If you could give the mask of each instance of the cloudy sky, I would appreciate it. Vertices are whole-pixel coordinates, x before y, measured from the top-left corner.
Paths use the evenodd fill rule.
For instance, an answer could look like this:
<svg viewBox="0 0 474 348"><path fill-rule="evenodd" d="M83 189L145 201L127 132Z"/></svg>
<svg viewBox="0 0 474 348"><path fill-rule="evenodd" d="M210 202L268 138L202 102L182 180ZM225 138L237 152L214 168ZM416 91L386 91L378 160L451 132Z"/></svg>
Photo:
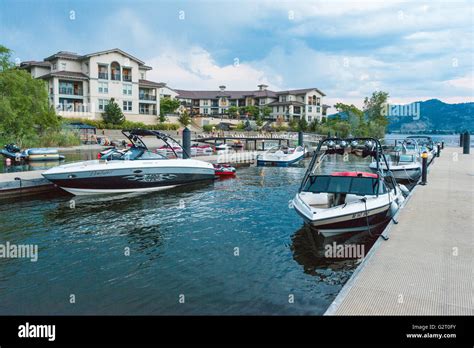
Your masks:
<svg viewBox="0 0 474 348"><path fill-rule="evenodd" d="M26 1L0 0L0 44L12 49L16 60L40 60L62 49L83 54L117 47L138 57L154 68L147 77L152 80L165 82L172 87L184 89L215 89L223 83L229 89L255 89L257 84L266 83L273 89L317 87L327 94L325 102L331 104L339 101L361 105L363 98L376 90L389 91L392 102L407 102L437 98L449 103L474 101L473 63L474 59L474 10L472 1L381 1L311 0L297 1L259 0L207 1L203 0L171 1L87 1L34 0Z"/></svg>

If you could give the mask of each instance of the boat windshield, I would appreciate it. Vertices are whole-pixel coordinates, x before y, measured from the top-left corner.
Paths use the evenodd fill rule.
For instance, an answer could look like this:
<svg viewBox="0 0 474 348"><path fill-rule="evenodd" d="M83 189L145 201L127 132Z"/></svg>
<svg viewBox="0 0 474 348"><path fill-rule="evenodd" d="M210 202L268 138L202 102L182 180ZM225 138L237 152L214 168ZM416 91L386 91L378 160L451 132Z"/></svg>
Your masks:
<svg viewBox="0 0 474 348"><path fill-rule="evenodd" d="M278 147L274 147L267 151L270 153L276 153L277 151L281 151L285 154L289 154L293 153L294 149L290 148L287 146L276 146Z"/></svg>
<svg viewBox="0 0 474 348"><path fill-rule="evenodd" d="M341 193L359 195L361 196L366 195L373 195L386 193L386 189L384 185L379 186L379 181L377 178L365 177L348 177L324 175L320 175L316 176L310 176L303 191L317 193Z"/></svg>
<svg viewBox="0 0 474 348"><path fill-rule="evenodd" d="M401 154L399 158L399 162L414 162L414 156L412 155Z"/></svg>
<svg viewBox="0 0 474 348"><path fill-rule="evenodd" d="M123 154L122 158L120 159L125 160L143 160L162 159L166 159L166 157L164 156L139 147L131 147L130 150Z"/></svg>

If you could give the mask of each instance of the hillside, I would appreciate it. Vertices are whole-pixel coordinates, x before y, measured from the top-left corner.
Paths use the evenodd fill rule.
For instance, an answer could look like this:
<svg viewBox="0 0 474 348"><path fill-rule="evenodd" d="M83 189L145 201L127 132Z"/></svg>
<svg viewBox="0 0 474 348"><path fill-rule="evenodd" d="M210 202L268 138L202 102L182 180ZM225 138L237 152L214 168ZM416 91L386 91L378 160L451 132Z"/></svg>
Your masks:
<svg viewBox="0 0 474 348"><path fill-rule="evenodd" d="M420 131L457 131L466 130L474 131L474 103L447 104L437 99L432 99L426 101L420 102L420 119L415 121L410 117L390 117L389 131L411 132Z"/></svg>

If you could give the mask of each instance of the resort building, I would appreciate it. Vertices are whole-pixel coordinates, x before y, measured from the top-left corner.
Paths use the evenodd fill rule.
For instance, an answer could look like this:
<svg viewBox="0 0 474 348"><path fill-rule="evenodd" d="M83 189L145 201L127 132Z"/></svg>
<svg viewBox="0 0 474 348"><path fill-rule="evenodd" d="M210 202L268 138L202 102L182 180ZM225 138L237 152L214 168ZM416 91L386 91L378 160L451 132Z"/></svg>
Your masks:
<svg viewBox="0 0 474 348"><path fill-rule="evenodd" d="M258 90L248 91L227 91L225 86L219 86L219 90L210 91L182 90L176 89L175 91L178 95L176 96L191 115L200 115L204 116L209 115L219 116L224 114L228 114L229 107L233 106L240 107L254 105L261 108L266 107L270 108L271 112L269 118L271 120L276 120L280 117L287 121L293 118L299 119L303 117L309 122L315 119L321 120L324 117L322 99L326 95L317 88L298 89L281 91L277 92L269 90L267 85L262 84L257 86Z"/></svg>
<svg viewBox="0 0 474 348"><path fill-rule="evenodd" d="M117 48L84 55L63 51L54 54L41 61L26 61L21 63L20 67L29 71L33 77L46 80L50 104L54 106L58 114L64 117L95 119L100 119L106 105L113 98L122 109L127 120L152 124L157 123L160 106L160 98L175 98L180 100L182 106L176 112L187 110L193 116L219 116L228 115L230 106L240 107L254 105L261 109L265 107L270 109L269 120L281 119L287 121L294 118L299 119L303 117L309 122L315 119L321 120L325 111L321 99L326 95L316 88L298 89L274 92L268 89L268 85L258 85L256 90L240 91L226 90L226 86L219 86L219 90L212 91L172 89L164 83L147 80L147 74L152 68L139 59Z"/></svg>
<svg viewBox="0 0 474 348"><path fill-rule="evenodd" d="M100 119L106 105L113 98L122 109L127 120L151 124L157 122L159 107L161 90L166 84L147 80L146 76L148 71L152 69L139 59L119 49L112 49L84 55L69 52L61 51L46 58L42 61L30 61L22 62L20 67L26 69L36 78L41 78L47 82L50 103L54 106L58 114L65 117L72 117L94 119Z"/></svg>

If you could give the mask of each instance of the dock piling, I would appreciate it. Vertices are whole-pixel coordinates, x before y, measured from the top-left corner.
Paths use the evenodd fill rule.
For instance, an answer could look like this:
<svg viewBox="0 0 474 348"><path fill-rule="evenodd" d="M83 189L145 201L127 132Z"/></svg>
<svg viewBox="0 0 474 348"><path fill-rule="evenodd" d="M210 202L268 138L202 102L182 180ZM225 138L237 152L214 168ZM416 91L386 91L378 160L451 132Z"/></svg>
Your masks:
<svg viewBox="0 0 474 348"><path fill-rule="evenodd" d="M463 154L470 154L470 133L467 131L466 131L463 136Z"/></svg>
<svg viewBox="0 0 474 348"><path fill-rule="evenodd" d="M183 158L186 159L190 157L191 149L191 132L187 127L183 129L182 137L183 145Z"/></svg>
<svg viewBox="0 0 474 348"><path fill-rule="evenodd" d="M460 147L463 147L463 138L464 134L462 133L460 133L460 137L459 144Z"/></svg>
<svg viewBox="0 0 474 348"><path fill-rule="evenodd" d="M436 157L440 157L441 150L441 146L438 142L437 147L437 152Z"/></svg>
<svg viewBox="0 0 474 348"><path fill-rule="evenodd" d="M443 140L441 143L441 149L444 149L445 143Z"/></svg>
<svg viewBox="0 0 474 348"><path fill-rule="evenodd" d="M298 146L303 146L303 133L304 132L300 131L298 133Z"/></svg>
<svg viewBox="0 0 474 348"><path fill-rule="evenodd" d="M421 155L422 159L422 178L420 184L422 185L426 185L427 183L427 178L428 160L428 154L425 152Z"/></svg>

